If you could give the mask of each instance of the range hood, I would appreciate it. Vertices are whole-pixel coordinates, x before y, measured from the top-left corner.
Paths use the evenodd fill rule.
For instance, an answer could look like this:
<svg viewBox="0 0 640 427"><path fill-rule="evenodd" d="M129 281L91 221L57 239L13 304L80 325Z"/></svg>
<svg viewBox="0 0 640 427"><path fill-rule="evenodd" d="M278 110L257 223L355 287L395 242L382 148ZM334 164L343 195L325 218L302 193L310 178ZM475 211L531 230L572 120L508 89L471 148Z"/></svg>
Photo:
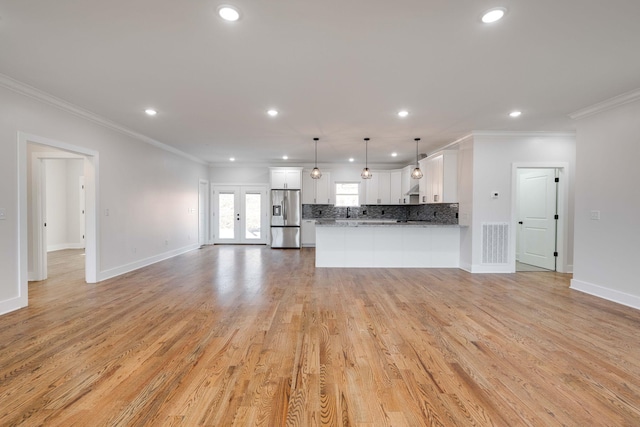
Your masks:
<svg viewBox="0 0 640 427"><path fill-rule="evenodd" d="M417 185L412 186L407 193L404 194L410 196L414 195L418 196L419 194L419 184L415 184Z"/></svg>

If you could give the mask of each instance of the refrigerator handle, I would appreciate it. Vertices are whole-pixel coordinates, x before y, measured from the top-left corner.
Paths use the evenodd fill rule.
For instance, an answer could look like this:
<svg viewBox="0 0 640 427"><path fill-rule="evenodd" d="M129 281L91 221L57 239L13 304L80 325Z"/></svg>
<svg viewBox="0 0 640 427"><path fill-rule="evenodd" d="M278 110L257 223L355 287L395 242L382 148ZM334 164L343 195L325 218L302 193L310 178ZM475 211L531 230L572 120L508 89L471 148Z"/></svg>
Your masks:
<svg viewBox="0 0 640 427"><path fill-rule="evenodd" d="M285 226L286 224L288 213L287 211L288 199L286 191L283 195L283 200L282 204L283 208L283 219L285 222Z"/></svg>

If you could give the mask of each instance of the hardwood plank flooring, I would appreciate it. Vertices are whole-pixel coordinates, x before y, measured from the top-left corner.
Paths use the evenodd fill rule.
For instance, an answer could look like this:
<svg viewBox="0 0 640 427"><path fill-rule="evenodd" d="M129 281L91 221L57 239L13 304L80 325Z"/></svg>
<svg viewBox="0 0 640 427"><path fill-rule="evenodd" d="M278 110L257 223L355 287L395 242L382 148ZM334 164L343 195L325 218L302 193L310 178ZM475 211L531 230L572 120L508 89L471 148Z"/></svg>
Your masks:
<svg viewBox="0 0 640 427"><path fill-rule="evenodd" d="M455 269L314 269L314 249L276 250L259 246L217 246L202 249L93 285L83 283L83 259L78 251L57 251L50 261L50 280L30 284L30 307L0 317L0 426L37 426L463 426L640 426L640 312L568 289L570 276L556 273L471 274Z"/></svg>

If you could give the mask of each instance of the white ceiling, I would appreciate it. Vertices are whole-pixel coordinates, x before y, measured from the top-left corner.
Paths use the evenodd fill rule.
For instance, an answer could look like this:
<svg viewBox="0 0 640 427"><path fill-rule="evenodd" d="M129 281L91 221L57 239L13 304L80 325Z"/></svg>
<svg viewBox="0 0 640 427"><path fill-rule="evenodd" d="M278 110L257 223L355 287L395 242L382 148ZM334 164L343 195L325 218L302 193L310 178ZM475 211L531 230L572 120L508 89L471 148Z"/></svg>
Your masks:
<svg viewBox="0 0 640 427"><path fill-rule="evenodd" d="M318 147L319 162L345 162L350 155L364 162L364 137L370 137L369 158L370 163L409 163L415 155L414 137L422 137L420 152L430 152L475 130L527 131L570 131L575 128L567 114L640 87L640 0L354 0L342 1L260 0L125 0L0 0L0 72L147 136L216 165L236 156L237 162L300 163L313 161L313 137L321 137ZM216 16L216 8L223 3L236 5L243 13L240 22L228 23ZM483 10L502 5L509 10L503 21L488 25L479 22ZM151 118L142 112L147 107L157 108L158 116ZM507 115L513 109L523 110L521 118L513 119ZM399 109L408 109L411 115L401 120L396 114ZM265 114L272 106L281 112L275 119ZM284 153L291 157L287 162L279 160ZM389 157L393 150L400 154L396 159Z"/></svg>

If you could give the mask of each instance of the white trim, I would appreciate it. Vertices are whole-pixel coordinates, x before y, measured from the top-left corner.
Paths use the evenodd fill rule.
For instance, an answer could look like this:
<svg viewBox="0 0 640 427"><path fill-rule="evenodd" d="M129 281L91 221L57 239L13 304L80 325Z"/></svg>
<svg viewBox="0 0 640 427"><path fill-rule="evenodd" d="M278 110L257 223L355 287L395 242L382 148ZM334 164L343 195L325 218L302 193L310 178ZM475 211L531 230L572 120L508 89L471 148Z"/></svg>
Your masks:
<svg viewBox="0 0 640 427"><path fill-rule="evenodd" d="M99 155L97 151L43 137L22 132L17 132L18 156L19 232L19 276L21 293L25 299L25 307L27 303L28 281L29 276L28 270L28 235L27 224L28 220L27 185L26 171L27 167L27 146L29 142L44 145L71 152L71 157L78 155L84 159L84 169L86 196L86 234L85 257L85 279L87 283L96 283L99 269L99 249L98 240L99 220L98 216L99 208ZM68 153L42 152L43 157L60 158Z"/></svg>
<svg viewBox="0 0 640 427"><path fill-rule="evenodd" d="M62 244L48 245L47 248L47 252L53 252L61 250L72 249L82 249L85 247L80 243L60 243Z"/></svg>
<svg viewBox="0 0 640 427"><path fill-rule="evenodd" d="M488 265L476 264L471 266L470 270L464 269L465 270L475 274L476 273L480 273L487 274L485 273L496 274L515 273L515 261L511 267L511 263L507 264L495 265Z"/></svg>
<svg viewBox="0 0 640 427"><path fill-rule="evenodd" d="M516 136L525 137L542 137L547 138L570 137L576 137L576 132L556 132L534 131L488 131L476 130L441 147L428 153L429 157L440 151L447 149L451 149L468 139L472 138L475 136L512 137Z"/></svg>
<svg viewBox="0 0 640 427"><path fill-rule="evenodd" d="M25 303L23 303L23 299L22 295L11 299L0 301L0 315L2 315L25 307L28 305Z"/></svg>
<svg viewBox="0 0 640 427"><path fill-rule="evenodd" d="M201 164L209 166L209 163L169 145L160 142L149 137L122 126L101 116L61 99L18 81L4 74L0 74L0 86L12 91L55 107L74 115L129 136L146 143Z"/></svg>
<svg viewBox="0 0 640 427"><path fill-rule="evenodd" d="M582 119L592 115L600 113L614 108L640 100L640 89L639 89L622 94L590 106L569 114L569 117L574 120Z"/></svg>
<svg viewBox="0 0 640 427"><path fill-rule="evenodd" d="M101 271L98 276L99 281L105 280L151 265L200 248L200 246L196 243L160 254L140 260L127 264L107 270Z"/></svg>
<svg viewBox="0 0 640 427"><path fill-rule="evenodd" d="M557 225L557 248L558 256L556 264L556 271L562 273L568 273L567 262L568 230L569 229L568 216L569 209L568 205L569 201L569 164L566 162L513 162L512 167L511 202L511 226L514 231L517 226L517 191L518 169L533 169L537 168L552 169L558 169L560 180L558 188L558 211L559 219ZM512 232L510 237L511 253L510 255L513 271L516 271L515 265L516 261L515 257L516 249L516 233Z"/></svg>
<svg viewBox="0 0 640 427"><path fill-rule="evenodd" d="M482 136L505 137L512 137L516 136L527 137L543 137L547 138L570 137L575 137L577 133L573 132L557 132L535 131L473 131L472 134L474 136Z"/></svg>
<svg viewBox="0 0 640 427"><path fill-rule="evenodd" d="M471 264L467 263L461 263L460 261L459 265L459 269L463 270L467 272L472 273L473 266Z"/></svg>
<svg viewBox="0 0 640 427"><path fill-rule="evenodd" d="M636 309L640 309L640 297L604 287L575 279L572 279L570 289L578 291L620 304Z"/></svg>

